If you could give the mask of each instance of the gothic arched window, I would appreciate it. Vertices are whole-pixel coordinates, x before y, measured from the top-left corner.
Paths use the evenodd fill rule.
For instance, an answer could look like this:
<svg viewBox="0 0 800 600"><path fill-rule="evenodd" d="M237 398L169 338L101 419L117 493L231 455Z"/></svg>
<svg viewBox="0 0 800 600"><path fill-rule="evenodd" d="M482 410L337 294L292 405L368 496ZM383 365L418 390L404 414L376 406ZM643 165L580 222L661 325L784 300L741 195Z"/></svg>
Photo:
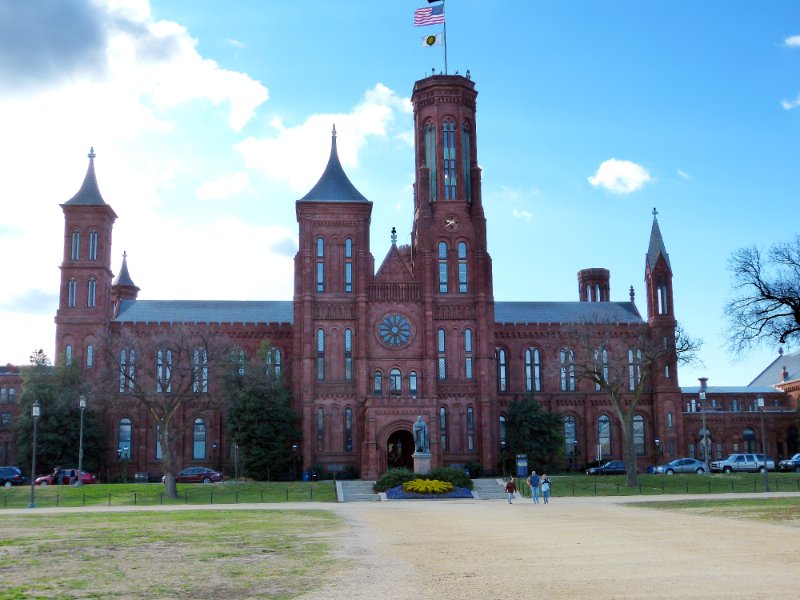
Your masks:
<svg viewBox="0 0 800 600"><path fill-rule="evenodd" d="M194 420L192 433L193 439L192 438L193 459L198 460L206 459L206 424L204 419L199 417Z"/></svg>
<svg viewBox="0 0 800 600"><path fill-rule="evenodd" d="M459 293L466 293L468 290L468 277L467 254L467 244L462 241L457 244L458 262L458 277Z"/></svg>
<svg viewBox="0 0 800 600"><path fill-rule="evenodd" d="M448 246L446 242L443 241L438 243L438 265L439 293L448 293Z"/></svg>

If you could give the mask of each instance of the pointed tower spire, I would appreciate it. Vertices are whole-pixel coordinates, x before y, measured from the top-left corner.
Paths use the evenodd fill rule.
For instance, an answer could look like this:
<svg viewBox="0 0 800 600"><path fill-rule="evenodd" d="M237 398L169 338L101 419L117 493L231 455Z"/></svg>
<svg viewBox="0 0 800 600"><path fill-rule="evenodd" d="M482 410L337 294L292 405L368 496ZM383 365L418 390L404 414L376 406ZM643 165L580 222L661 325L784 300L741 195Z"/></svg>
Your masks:
<svg viewBox="0 0 800 600"><path fill-rule="evenodd" d="M115 311L115 315L117 312L117 308L121 300L136 300L140 289L132 280L129 273L127 263L127 252L123 252L123 261L118 275L112 285L112 294L114 299Z"/></svg>
<svg viewBox="0 0 800 600"><path fill-rule="evenodd" d="M114 286L137 287L132 280L129 274L127 263L127 253L128 252L124 251L122 265L119 273L117 277L113 283Z"/></svg>
<svg viewBox="0 0 800 600"><path fill-rule="evenodd" d="M653 211L653 222L651 230L650 240L647 255L647 265L652 272L655 269L659 256L663 256L665 263L671 274L671 265L665 247L658 223L657 218L658 211L654 206Z"/></svg>
<svg viewBox="0 0 800 600"><path fill-rule="evenodd" d="M89 161L89 165L82 185L78 192L69 200L64 204L71 205L104 205L106 204L100 192L95 173L94 163L95 153L92 146L88 155Z"/></svg>
<svg viewBox="0 0 800 600"><path fill-rule="evenodd" d="M350 181L344 171L339 160L336 141L337 135L334 123L332 132L331 149L329 160L324 172L316 184L300 201L335 202L369 202L355 187Z"/></svg>

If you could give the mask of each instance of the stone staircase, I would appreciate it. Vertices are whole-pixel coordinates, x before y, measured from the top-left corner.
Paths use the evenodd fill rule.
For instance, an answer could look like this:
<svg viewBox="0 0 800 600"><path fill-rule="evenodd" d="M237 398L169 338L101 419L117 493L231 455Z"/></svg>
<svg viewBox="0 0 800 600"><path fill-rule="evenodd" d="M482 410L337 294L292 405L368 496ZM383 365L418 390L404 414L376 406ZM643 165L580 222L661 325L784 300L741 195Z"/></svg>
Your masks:
<svg viewBox="0 0 800 600"><path fill-rule="evenodd" d="M375 481L352 480L336 481L336 490L337 500L340 502L381 501L380 495L373 492L372 487Z"/></svg>
<svg viewBox="0 0 800 600"><path fill-rule="evenodd" d="M504 491L504 482L500 479L492 478L473 479L473 496L478 499L484 500L507 499L507 495ZM516 496L519 497L519 491Z"/></svg>

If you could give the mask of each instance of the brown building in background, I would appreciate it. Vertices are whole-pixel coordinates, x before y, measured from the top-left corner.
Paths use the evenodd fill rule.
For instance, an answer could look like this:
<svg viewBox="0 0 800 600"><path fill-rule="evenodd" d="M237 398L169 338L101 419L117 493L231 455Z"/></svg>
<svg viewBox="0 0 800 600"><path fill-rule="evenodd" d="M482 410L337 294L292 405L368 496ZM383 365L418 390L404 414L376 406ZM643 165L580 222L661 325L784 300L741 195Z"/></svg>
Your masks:
<svg viewBox="0 0 800 600"><path fill-rule="evenodd" d="M654 211L645 263L645 315L640 314L631 288L626 301L611 301L610 272L602 267L579 270L577 301L496 302L478 164L475 87L471 78L436 74L416 82L413 92L416 173L411 244L398 246L393 229L391 247L376 268L370 245L371 202L352 185L339 163L334 129L329 162L317 184L296 203L299 236L293 300L264 302L139 300L125 257L115 280L111 268L111 236L116 214L103 198L96 181L93 152L81 190L63 205L65 233L55 359L77 362L91 374L98 368L98 331L127 329L143 334L173 324L215 324L251 356L266 339L275 350L271 366L283 375L301 419L300 451L304 468L318 464L330 471L354 471L372 480L393 465L411 466L412 425L420 414L428 425L433 466L477 463L494 473L505 449L506 410L511 402L533 395L546 409L563 415L565 456L574 467L596 458L622 458L621 431L606 395L575 375L570 335L590 321L610 324L619 343L645 336L668 346L675 344L676 311L672 291L672 268ZM701 389L678 387L678 365L670 358L655 368L634 418L638 469L679 456L697 456L706 446L717 456L749 447L761 434L752 405L757 395L767 398L768 451L777 457L797 451L796 396L765 381L755 388L707 388L704 409L698 403ZM104 410L109 449L105 476L114 476L121 456L130 472L160 473L155 425L141 408L122 409ZM178 415L187 425L180 445L183 465L231 465L218 383L211 381L207 389L210 404L202 410ZM612 351L607 361L629 361L632 382L637 369L633 355ZM20 382L0 373L2 389ZM93 406L110 406L108 399L93 398ZM13 462L13 449L5 449L6 462ZM0 453L6 435L0 428Z"/></svg>

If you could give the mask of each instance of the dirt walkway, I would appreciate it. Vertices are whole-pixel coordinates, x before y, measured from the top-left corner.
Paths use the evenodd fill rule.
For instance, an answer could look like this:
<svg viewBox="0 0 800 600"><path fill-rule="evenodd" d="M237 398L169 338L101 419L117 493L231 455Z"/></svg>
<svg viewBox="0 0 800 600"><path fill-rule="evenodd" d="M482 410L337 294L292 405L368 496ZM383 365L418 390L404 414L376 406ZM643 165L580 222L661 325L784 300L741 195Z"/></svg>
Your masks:
<svg viewBox="0 0 800 600"><path fill-rule="evenodd" d="M346 516L352 530L340 538L339 552L351 560L353 566L304 600L369 599L418 599L637 598L797 598L800 594L800 572L796 566L800 552L800 527L632 507L614 498L556 498L547 507L520 500L510 506L504 501L403 501L336 505L335 510Z"/></svg>

